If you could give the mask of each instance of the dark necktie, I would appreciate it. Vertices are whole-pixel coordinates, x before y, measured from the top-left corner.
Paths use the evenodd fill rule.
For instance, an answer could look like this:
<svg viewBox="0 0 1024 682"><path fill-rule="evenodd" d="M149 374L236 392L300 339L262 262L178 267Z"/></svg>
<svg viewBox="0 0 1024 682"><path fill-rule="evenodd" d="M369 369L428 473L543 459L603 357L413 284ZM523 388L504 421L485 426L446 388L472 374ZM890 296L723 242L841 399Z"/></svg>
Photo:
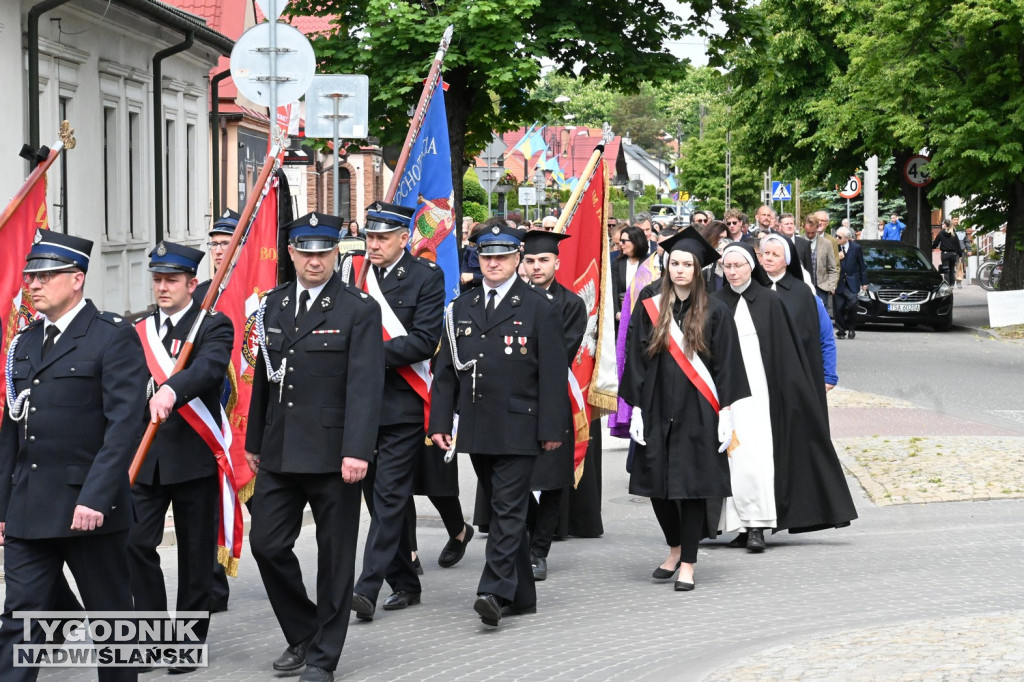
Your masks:
<svg viewBox="0 0 1024 682"><path fill-rule="evenodd" d="M169 354L173 355L172 350L172 334L174 326L169 316L164 323L165 331L162 337L162 342Z"/></svg>
<svg viewBox="0 0 1024 682"><path fill-rule="evenodd" d="M374 266L375 275L379 283L383 280L386 275L386 271L379 266Z"/></svg>
<svg viewBox="0 0 1024 682"><path fill-rule="evenodd" d="M53 323L47 327L45 334L46 335L42 346L42 357L44 358L54 345L57 337L61 331Z"/></svg>
<svg viewBox="0 0 1024 682"><path fill-rule="evenodd" d="M485 310L485 319L489 320L494 311L496 307L497 301L497 293L495 289L491 289L488 293L488 301Z"/></svg>
<svg viewBox="0 0 1024 682"><path fill-rule="evenodd" d="M300 323L307 311L310 295L308 290L303 290L299 297L295 320L296 329L299 327Z"/></svg>

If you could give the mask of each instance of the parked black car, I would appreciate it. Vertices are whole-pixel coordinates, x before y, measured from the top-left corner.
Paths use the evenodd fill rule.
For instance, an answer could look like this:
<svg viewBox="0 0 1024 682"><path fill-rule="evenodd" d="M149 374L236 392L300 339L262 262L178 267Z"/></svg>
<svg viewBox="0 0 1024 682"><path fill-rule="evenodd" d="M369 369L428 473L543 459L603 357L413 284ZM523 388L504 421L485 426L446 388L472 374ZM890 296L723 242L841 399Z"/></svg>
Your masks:
<svg viewBox="0 0 1024 682"><path fill-rule="evenodd" d="M902 323L907 325L928 324L938 331L948 331L952 325L953 291L923 252L915 246L895 241L879 240L858 241L863 250L868 274L869 285L867 294L861 294L858 301L858 322Z"/></svg>

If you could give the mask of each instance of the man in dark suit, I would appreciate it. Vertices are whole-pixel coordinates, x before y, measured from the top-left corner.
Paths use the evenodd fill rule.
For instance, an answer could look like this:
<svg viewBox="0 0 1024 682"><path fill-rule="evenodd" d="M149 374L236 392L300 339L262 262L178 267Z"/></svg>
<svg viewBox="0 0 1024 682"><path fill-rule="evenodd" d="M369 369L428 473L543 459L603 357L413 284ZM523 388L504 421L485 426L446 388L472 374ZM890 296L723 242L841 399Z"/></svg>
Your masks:
<svg viewBox="0 0 1024 682"><path fill-rule="evenodd" d="M167 509L172 506L178 551L177 611L207 611L210 605L213 576L209 569L209 556L216 551L217 533L213 520L218 518L218 456L224 456L223 448L213 451L208 443L222 432L220 395L233 343L233 325L226 316L214 313L203 317L187 365L179 372L169 375L201 309L191 298L197 283L196 270L204 255L202 251L170 242L161 242L149 255L157 311L137 323L136 328L144 344L154 391L149 403L149 420L162 424L141 467L132 491L137 518L129 533L129 564L132 590L137 611L167 611L167 597L157 548L163 539ZM205 643L210 620L201 618L193 633ZM180 665L170 667L172 673L190 672L195 667Z"/></svg>
<svg viewBox="0 0 1024 682"><path fill-rule="evenodd" d="M429 362L440 340L445 296L443 272L432 262L415 257L406 250L414 209L375 201L369 208L366 223L366 258L355 257L356 267L342 267L347 282L357 281L359 264L368 261L367 288L384 313L383 337L386 368L380 425L376 438L377 455L361 485L372 518L364 550L362 572L354 588L352 607L360 620L372 621L378 595L385 577L394 592L383 603L384 610L396 610L420 603L421 585L411 558L412 553L406 521L406 510L411 501L415 471L424 449L425 423L424 405L429 395Z"/></svg>
<svg viewBox="0 0 1024 682"><path fill-rule="evenodd" d="M575 438L570 438L556 450L545 453L538 459L532 475L531 490L541 490L539 501L530 495L531 525L531 561L534 579L540 581L547 580L547 557L574 479L574 464ZM587 324L587 308L582 298L555 280L555 274L559 267L559 242L570 235L545 232L529 232L524 238L523 259L530 282L535 288L549 292L562 307L564 341L567 353L567 367L571 365L582 342ZM567 416L570 433L574 433L571 409Z"/></svg>
<svg viewBox="0 0 1024 682"><path fill-rule="evenodd" d="M571 439L565 417L569 409L566 381L566 354L561 307L551 294L531 287L516 276L522 233L492 218L477 239L484 280L482 286L458 297L448 310L432 388L429 434L439 449L468 452L492 510L484 567L474 608L486 625L497 626L505 608L508 613L533 612L536 608L536 593L530 562L526 520L531 475L537 457ZM456 411L459 415L457 447L453 443L453 422Z"/></svg>
<svg viewBox="0 0 1024 682"><path fill-rule="evenodd" d="M99 311L83 294L92 245L89 240L40 229L26 260L25 281L34 306L42 315L13 340L6 365L9 407L0 426L0 528L5 546L6 598L0 631L0 680L35 680L38 668L12 667L15 647L24 643L22 621L11 618L14 611L51 611L56 587L63 579L63 565L70 567L87 611L129 611L133 608L126 554L132 507L128 470L141 433L147 372L139 337L123 318ZM100 667L99 680L135 680L135 668ZM43 644L44 633L37 621L32 626L31 644Z"/></svg>
<svg viewBox="0 0 1024 682"><path fill-rule="evenodd" d="M836 302L835 321L837 338L845 338L854 339L856 335L856 315L858 294L862 291L866 292L868 287L867 271L862 248L855 242L852 228L840 227L837 233L841 257L839 281L836 290Z"/></svg>
<svg viewBox="0 0 1024 682"><path fill-rule="evenodd" d="M250 544L272 606L289 646L272 665L279 672L297 671L305 666L300 682L332 681L347 634L351 605L360 508L360 483L374 454L385 372L381 309L366 293L345 285L334 271L341 221L333 216L312 212L289 224L289 251L298 279L267 292L255 319L261 347L255 372L246 436L245 456L254 472L258 470L253 498ZM317 602L307 596L298 559L293 552L307 502L312 510L318 546Z"/></svg>

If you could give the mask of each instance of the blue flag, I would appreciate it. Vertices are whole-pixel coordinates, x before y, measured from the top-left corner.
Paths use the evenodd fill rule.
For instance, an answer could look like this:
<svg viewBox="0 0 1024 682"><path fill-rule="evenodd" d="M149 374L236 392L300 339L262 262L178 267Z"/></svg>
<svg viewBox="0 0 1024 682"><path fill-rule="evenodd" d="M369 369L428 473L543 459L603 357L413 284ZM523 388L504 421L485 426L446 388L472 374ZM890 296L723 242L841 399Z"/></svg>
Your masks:
<svg viewBox="0 0 1024 682"><path fill-rule="evenodd" d="M429 102L423 125L411 148L409 158L394 198L394 203L415 209L409 245L412 254L435 262L444 271L446 290L446 304L459 293L459 261L455 230L454 197L451 170L449 139L443 90L440 83Z"/></svg>

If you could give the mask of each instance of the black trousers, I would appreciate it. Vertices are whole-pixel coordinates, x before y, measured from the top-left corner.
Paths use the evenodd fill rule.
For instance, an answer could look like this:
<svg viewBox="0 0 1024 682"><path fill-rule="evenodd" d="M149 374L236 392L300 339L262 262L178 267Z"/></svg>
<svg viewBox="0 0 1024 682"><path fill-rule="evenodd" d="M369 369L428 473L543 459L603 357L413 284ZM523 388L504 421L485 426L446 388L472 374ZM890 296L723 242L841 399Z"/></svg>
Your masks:
<svg viewBox="0 0 1024 682"><path fill-rule="evenodd" d="M651 498L652 506L667 543L670 547L681 546L681 561L692 564L696 562L699 542L704 534L705 526L705 511L707 502L703 499L692 499L678 500Z"/></svg>
<svg viewBox="0 0 1024 682"><path fill-rule="evenodd" d="M835 310L834 321L838 331L844 332L855 331L856 327L857 294L851 291L844 285L840 285L835 294Z"/></svg>
<svg viewBox="0 0 1024 682"><path fill-rule="evenodd" d="M259 569L269 600L289 645L308 641L307 664L335 670L343 648L349 625L359 523L360 499L358 484L344 483L340 471L336 474L283 474L261 470L256 479L250 536L250 547ZM317 602L310 601L303 584L300 564L292 548L301 530L304 506L309 503L316 527L317 554Z"/></svg>
<svg viewBox="0 0 1024 682"><path fill-rule="evenodd" d="M562 512L566 504L568 488L551 491L541 491L539 501L531 494L529 498L529 526L531 530L531 555L538 557L546 558L549 553L552 541L562 517Z"/></svg>
<svg viewBox="0 0 1024 682"><path fill-rule="evenodd" d="M39 668L13 667L14 647L19 644L44 644L44 631L38 623L32 623L30 643L24 640L22 620L14 620L12 614L17 611L46 611L55 609L55 595L62 589L59 584L63 579L63 567L66 563L75 579L86 611L133 611L127 562L127 530L100 534L90 533L75 537L34 540L26 540L7 536L4 547L4 563L6 578L6 597L0 630L0 680L7 682L31 681L37 679ZM137 680L138 674L135 668L100 667L98 671L99 681Z"/></svg>
<svg viewBox="0 0 1024 682"><path fill-rule="evenodd" d="M956 268L956 264L958 257L957 252L950 251L946 252L942 252L940 256L942 268L942 275L946 282L951 286L955 285Z"/></svg>
<svg viewBox="0 0 1024 682"><path fill-rule="evenodd" d="M377 439L377 460L369 466L367 475L362 482L362 491L372 518L364 548L362 572L353 590L375 602L385 578L394 591L417 593L421 591L420 581L412 563L406 512L412 500L412 491L416 468L424 446L424 433L422 423L380 426Z"/></svg>
<svg viewBox="0 0 1024 682"><path fill-rule="evenodd" d="M504 455L472 455L471 459L486 499L490 501L491 514L486 549L486 562L478 586L478 594L493 594L504 602L519 607L536 605L536 591L529 554L529 540L526 523L530 482L536 458L532 456Z"/></svg>
<svg viewBox="0 0 1024 682"><path fill-rule="evenodd" d="M176 607L177 611L208 611L210 603L213 575L209 569L209 554L216 551L216 527L210 520L217 519L218 483L216 476L208 476L181 483L145 485L137 483L132 490L136 519L128 534L128 564L135 609L141 611L167 611L167 599L164 578L157 549L163 538L166 514L169 506L173 505L176 541L178 549L178 581ZM194 631L205 643L210 621L206 617L195 627Z"/></svg>
<svg viewBox="0 0 1024 682"><path fill-rule="evenodd" d="M438 512L450 538L454 538L463 531L466 525L460 501L457 496L437 496L429 495L428 499ZM408 534L409 549L413 552L418 552L418 544L416 534L416 527L417 523L415 502L411 499L406 509L406 527Z"/></svg>

